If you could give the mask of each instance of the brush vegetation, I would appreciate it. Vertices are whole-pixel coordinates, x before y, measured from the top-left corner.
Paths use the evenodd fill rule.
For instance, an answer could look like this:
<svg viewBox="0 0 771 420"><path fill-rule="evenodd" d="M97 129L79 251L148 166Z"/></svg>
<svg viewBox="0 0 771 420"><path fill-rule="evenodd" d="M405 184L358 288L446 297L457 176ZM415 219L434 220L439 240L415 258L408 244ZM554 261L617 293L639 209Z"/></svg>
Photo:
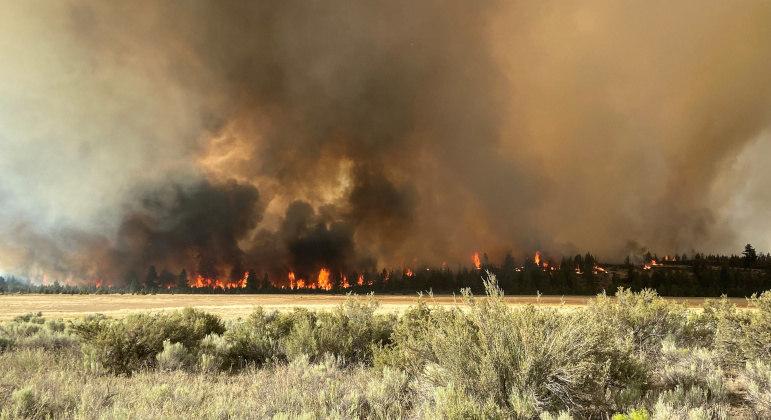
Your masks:
<svg viewBox="0 0 771 420"><path fill-rule="evenodd" d="M584 307L569 311L530 306L507 307L493 275L486 284L488 299L476 299L466 290L462 308L437 308L427 297L401 315L376 313L377 302L370 297L352 297L332 311L267 312L259 309L246 318L226 322L216 316L192 308L170 313L132 315L122 319L93 316L67 322L45 319L39 314L26 315L0 325L0 418L455 418L567 419L571 418L678 419L767 418L771 415L771 291L751 299L753 310L740 310L726 299L706 300L702 311L692 311L647 289L635 293L621 288L613 299L601 294Z"/></svg>

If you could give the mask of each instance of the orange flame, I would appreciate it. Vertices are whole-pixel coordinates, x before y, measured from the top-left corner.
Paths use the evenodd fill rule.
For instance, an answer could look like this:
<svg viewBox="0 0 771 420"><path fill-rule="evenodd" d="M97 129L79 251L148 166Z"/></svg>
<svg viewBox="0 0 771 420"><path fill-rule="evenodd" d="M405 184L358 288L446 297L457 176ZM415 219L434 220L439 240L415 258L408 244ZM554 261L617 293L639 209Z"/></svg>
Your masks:
<svg viewBox="0 0 771 420"><path fill-rule="evenodd" d="M192 288L217 288L225 290L226 289L245 288L249 279L248 272L245 272L242 278L235 280L227 280L212 278L208 278L198 274L191 280L188 281L188 285Z"/></svg>
<svg viewBox="0 0 771 420"><path fill-rule="evenodd" d="M342 287L347 289L348 288L352 287L351 286L346 275L343 275L342 278Z"/></svg>
<svg viewBox="0 0 771 420"><path fill-rule="evenodd" d="M475 269L479 270L480 268L481 270L481 262L479 254L479 252L475 252L472 257L472 261Z"/></svg>
<svg viewBox="0 0 771 420"><path fill-rule="evenodd" d="M650 262L643 265L643 270L651 270L652 268L652 267L661 265L654 259L653 258Z"/></svg>
<svg viewBox="0 0 771 420"><path fill-rule="evenodd" d="M414 272L409 268L405 268L404 274L408 277L412 277L414 276Z"/></svg>
<svg viewBox="0 0 771 420"><path fill-rule="evenodd" d="M537 266L541 266L541 263L542 259L540 251L536 251L535 255L534 256L534 262Z"/></svg>
<svg viewBox="0 0 771 420"><path fill-rule="evenodd" d="M317 282L319 288L327 291L332 289L332 285L330 281L330 273L328 269L322 268L319 272Z"/></svg>
<svg viewBox="0 0 771 420"><path fill-rule="evenodd" d="M357 280L357 285L362 286L365 284L364 274L359 274Z"/></svg>

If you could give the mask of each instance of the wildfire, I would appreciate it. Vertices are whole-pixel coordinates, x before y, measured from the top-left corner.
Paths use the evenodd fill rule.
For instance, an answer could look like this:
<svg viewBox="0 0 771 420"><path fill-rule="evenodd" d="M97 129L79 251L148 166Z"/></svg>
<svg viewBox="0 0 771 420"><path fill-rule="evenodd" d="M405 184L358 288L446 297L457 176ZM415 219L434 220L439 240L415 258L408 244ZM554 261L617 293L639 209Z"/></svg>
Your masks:
<svg viewBox="0 0 771 420"><path fill-rule="evenodd" d="M540 266L541 266L542 258L540 251L536 251L535 255L534 256L534 261L535 265Z"/></svg>
<svg viewBox="0 0 771 420"><path fill-rule="evenodd" d="M479 254L479 252L475 252L472 257L472 261L475 269L480 270L481 268L481 262Z"/></svg>
<svg viewBox="0 0 771 420"><path fill-rule="evenodd" d="M245 272L241 278L237 280L227 280L205 277L198 273L195 277L188 281L188 285L192 288L212 288L227 289L246 288L249 279L248 272Z"/></svg>
<svg viewBox="0 0 771 420"><path fill-rule="evenodd" d="M347 276L343 275L342 278L342 287L347 289L351 287L351 285L348 280Z"/></svg>
<svg viewBox="0 0 771 420"><path fill-rule="evenodd" d="M412 277L414 276L414 272L410 269L412 268L405 268L404 273L404 275L408 277Z"/></svg>
<svg viewBox="0 0 771 420"><path fill-rule="evenodd" d="M323 290L327 290L327 291L332 289L332 285L330 281L330 273L328 269L322 268L319 272L318 276L317 283L318 288Z"/></svg>
<svg viewBox="0 0 771 420"><path fill-rule="evenodd" d="M660 266L662 264L658 263L655 259L652 259L650 262L643 265L643 270L650 270L654 267L656 266Z"/></svg>
<svg viewBox="0 0 771 420"><path fill-rule="evenodd" d="M357 280L357 285L362 286L365 284L364 274L359 274Z"/></svg>

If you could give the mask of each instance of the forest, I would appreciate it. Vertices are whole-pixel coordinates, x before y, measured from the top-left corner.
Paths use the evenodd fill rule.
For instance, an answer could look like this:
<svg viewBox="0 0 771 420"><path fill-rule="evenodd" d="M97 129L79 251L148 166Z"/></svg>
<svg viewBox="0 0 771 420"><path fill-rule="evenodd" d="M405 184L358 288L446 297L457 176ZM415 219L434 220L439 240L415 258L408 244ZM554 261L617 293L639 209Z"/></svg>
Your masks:
<svg viewBox="0 0 771 420"><path fill-rule="evenodd" d="M471 266L406 268L343 272L321 269L315 282L303 282L301 273L290 272L289 279L283 276L279 278L251 269L243 273L235 269L228 280L214 280L191 276L185 269L176 274L151 265L141 277L132 272L119 286L103 282L67 284L56 281L45 284L39 284L14 276L0 277L0 293L62 293L67 294L98 293L346 293L413 294L418 291L448 294L467 288L476 294L484 291L484 273L489 272L497 276L500 288L508 295L548 294L553 295L592 295L603 292L613 294L622 287L631 290L653 289L663 296L745 297L771 289L771 256L757 251L748 243L740 255L685 254L660 257L649 252L638 258L642 262L635 263L628 256L622 264L605 264L589 253L549 261L537 254L535 258L524 258L518 262L509 252L500 263L491 262L486 254L475 254Z"/></svg>

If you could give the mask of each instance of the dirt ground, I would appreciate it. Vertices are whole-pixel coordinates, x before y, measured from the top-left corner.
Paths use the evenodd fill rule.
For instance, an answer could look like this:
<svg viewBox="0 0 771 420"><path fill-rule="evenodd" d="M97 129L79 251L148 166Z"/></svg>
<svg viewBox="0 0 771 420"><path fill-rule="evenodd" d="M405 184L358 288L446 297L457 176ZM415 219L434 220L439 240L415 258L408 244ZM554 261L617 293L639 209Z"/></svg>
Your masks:
<svg viewBox="0 0 771 420"><path fill-rule="evenodd" d="M135 312L171 310L187 307L193 307L217 314L225 318L245 317L258 306L271 310L289 310L295 307L303 307L311 309L330 309L341 303L347 297L338 295L298 294L228 295L191 295L187 294L131 295L42 295L0 295L0 320L7 320L19 315L31 312L42 312L47 318L76 318L87 314L100 313L114 317L121 317ZM568 310L585 304L588 298L584 296L508 296L504 299L511 305L531 304L558 307ZM380 311L389 312L400 312L418 301L417 295L409 296L380 295L375 297L380 303ZM461 297L445 296L424 297L429 304L444 305L457 305L462 303ZM677 301L686 303L689 307L698 308L703 302L704 298L678 298ZM731 299L739 306L747 306L746 299Z"/></svg>

